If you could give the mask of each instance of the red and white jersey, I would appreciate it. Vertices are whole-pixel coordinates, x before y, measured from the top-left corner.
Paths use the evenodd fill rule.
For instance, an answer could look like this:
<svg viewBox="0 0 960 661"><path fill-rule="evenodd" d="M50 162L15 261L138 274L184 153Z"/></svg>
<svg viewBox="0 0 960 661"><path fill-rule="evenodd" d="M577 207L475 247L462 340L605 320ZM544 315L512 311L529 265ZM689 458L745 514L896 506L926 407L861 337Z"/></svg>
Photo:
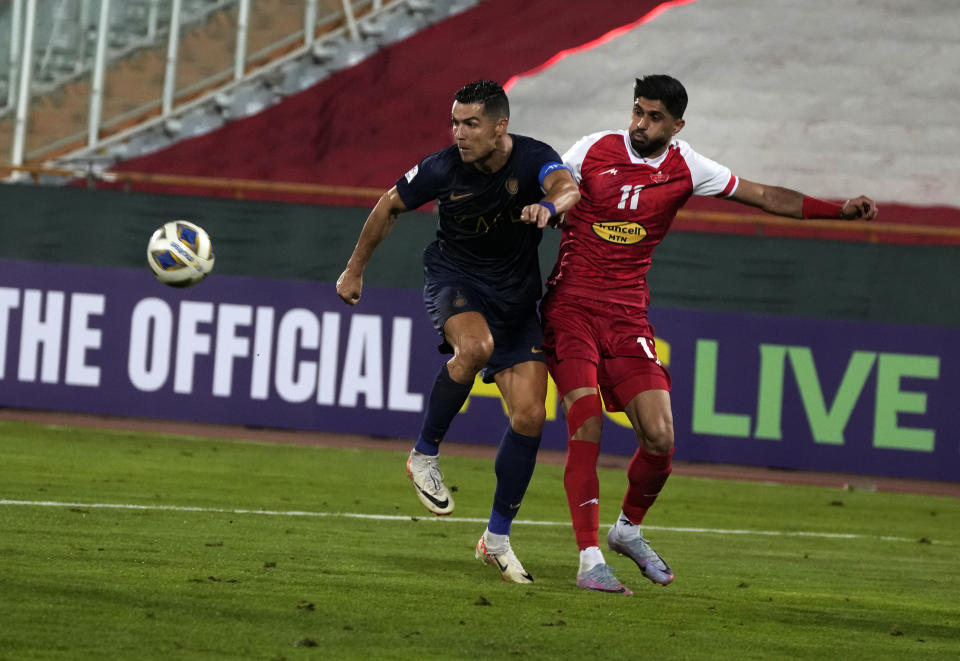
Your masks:
<svg viewBox="0 0 960 661"><path fill-rule="evenodd" d="M620 130L595 133L578 140L563 156L563 161L571 170L580 187L581 199L568 213L562 236L558 260L548 281L548 289L594 299L643 308L650 302L646 278L654 250L668 232L677 212L692 195L729 197L736 191L738 180L729 169L695 152L685 141L674 138L663 155L650 159L639 157L631 147L628 131Z"/></svg>

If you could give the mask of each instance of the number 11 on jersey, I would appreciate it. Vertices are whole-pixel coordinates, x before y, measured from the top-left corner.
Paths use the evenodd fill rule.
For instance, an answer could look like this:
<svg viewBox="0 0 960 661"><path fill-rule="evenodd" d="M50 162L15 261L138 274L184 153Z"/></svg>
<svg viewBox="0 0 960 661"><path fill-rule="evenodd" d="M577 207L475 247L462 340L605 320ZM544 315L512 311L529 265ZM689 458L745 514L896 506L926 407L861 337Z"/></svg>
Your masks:
<svg viewBox="0 0 960 661"><path fill-rule="evenodd" d="M629 197L630 203L629 209L636 210L638 206L638 199L640 191L644 188L644 185L625 185L620 188L622 195L617 207L619 209L627 209L627 201Z"/></svg>

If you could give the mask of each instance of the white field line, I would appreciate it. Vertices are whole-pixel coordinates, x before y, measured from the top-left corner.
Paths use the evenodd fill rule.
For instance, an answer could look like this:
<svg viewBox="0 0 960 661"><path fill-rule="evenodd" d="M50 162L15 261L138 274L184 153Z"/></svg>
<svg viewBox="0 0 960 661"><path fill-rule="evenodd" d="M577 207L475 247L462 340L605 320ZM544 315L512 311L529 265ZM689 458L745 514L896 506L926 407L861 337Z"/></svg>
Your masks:
<svg viewBox="0 0 960 661"><path fill-rule="evenodd" d="M33 501L0 499L0 506L11 506L100 509L205 513L325 518L340 518L397 521L434 521L480 523L487 523L487 519L443 516L384 515L338 512L290 511L238 509L184 506L62 502L54 501ZM871 539L895 542L916 542L916 539L896 536L877 536L846 533L834 533L803 531L783 531L653 526L644 525L642 529L647 530L700 534L739 535L750 535L780 537L800 537L857 540L862 539ZM517 519L514 523L520 525L559 526L569 526L571 522L542 521Z"/></svg>

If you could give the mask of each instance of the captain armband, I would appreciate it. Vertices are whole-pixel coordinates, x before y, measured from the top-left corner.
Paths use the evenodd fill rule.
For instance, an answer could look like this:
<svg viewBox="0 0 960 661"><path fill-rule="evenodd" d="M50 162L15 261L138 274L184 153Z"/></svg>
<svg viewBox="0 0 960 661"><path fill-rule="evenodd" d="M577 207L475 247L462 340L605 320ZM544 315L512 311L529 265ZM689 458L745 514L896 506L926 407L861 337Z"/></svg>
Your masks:
<svg viewBox="0 0 960 661"><path fill-rule="evenodd" d="M538 180L542 189L544 180L548 175L557 170L562 169L570 171L569 167L564 164L565 163L553 161L542 166L538 174Z"/></svg>

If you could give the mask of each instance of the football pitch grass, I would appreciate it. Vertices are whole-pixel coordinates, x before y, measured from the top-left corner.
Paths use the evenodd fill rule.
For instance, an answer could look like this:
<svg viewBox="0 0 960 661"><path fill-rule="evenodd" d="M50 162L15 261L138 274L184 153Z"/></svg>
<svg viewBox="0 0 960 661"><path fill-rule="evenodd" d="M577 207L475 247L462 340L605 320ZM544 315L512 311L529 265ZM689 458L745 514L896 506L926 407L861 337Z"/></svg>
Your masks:
<svg viewBox="0 0 960 661"><path fill-rule="evenodd" d="M648 583L628 559L605 552L620 579L636 592L631 598L576 589L576 550L563 494L561 466L540 464L512 533L513 548L537 581L532 585L502 584L495 569L475 561L472 549L486 522L493 489L492 461L447 454L441 462L449 485L457 490L455 516L437 519L422 509L404 472L405 455L396 451L339 449L0 422L0 659L845 659L960 659L960 499L673 476L645 524L646 534L678 576L668 588ZM625 482L624 471L601 469L601 537L617 514Z"/></svg>

